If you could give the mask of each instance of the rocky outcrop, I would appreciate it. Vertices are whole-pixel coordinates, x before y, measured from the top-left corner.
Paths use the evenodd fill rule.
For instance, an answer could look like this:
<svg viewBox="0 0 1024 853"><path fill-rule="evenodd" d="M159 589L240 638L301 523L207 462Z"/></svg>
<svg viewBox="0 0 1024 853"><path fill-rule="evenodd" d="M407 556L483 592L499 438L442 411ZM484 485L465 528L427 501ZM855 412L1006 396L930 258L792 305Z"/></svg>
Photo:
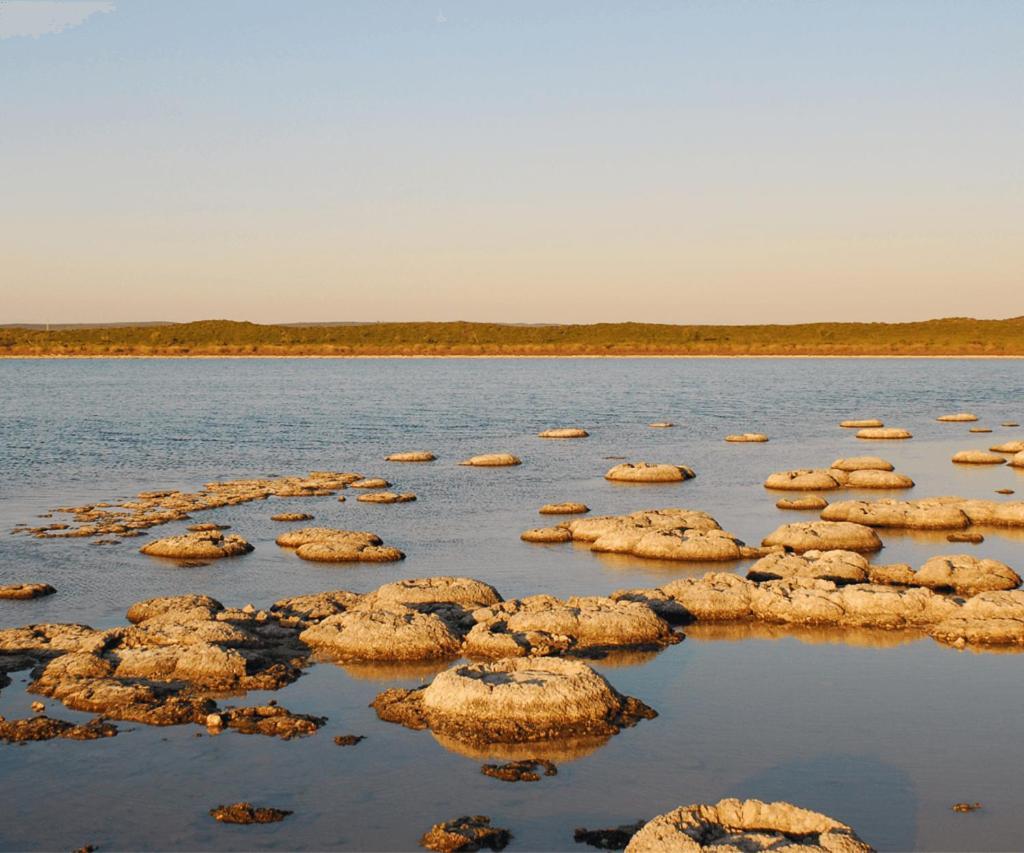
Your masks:
<svg viewBox="0 0 1024 853"><path fill-rule="evenodd" d="M639 720L655 716L655 712L638 700L618 693L604 678L582 662L557 658L510 658L487 663L460 664L437 675L428 687L411 690L391 689L378 695L372 705L381 719L416 729L430 728L433 732L472 743L551 741L569 737L616 734L622 727L636 724Z"/></svg>
<svg viewBox="0 0 1024 853"><path fill-rule="evenodd" d="M605 479L616 482L649 483L680 482L695 476L694 470L686 466L669 464L658 464L643 462L625 463L614 466L606 472Z"/></svg>
<svg viewBox="0 0 1024 853"><path fill-rule="evenodd" d="M818 551L843 550L863 553L876 551L882 548L881 540L873 530L863 524L847 522L819 521L815 522L798 522L782 525L763 539L762 544L767 547L778 546L800 553L814 550Z"/></svg>
<svg viewBox="0 0 1024 853"><path fill-rule="evenodd" d="M776 851L818 853L870 853L874 849L858 837L852 828L825 815L782 802L767 803L757 800L724 799L715 804L697 804L684 806L650 820L632 837L626 849L627 853L696 853L707 851L755 853L759 851Z"/></svg>
<svg viewBox="0 0 1024 853"><path fill-rule="evenodd" d="M379 536L370 532L317 527L288 531L278 536L276 542L280 547L294 548L297 556L303 559L320 562L390 562L404 559L404 553L396 548L385 546Z"/></svg>
<svg viewBox="0 0 1024 853"><path fill-rule="evenodd" d="M588 437L589 433L585 430L580 428L551 428L538 433L538 437L548 439L560 439L583 438Z"/></svg>
<svg viewBox="0 0 1024 853"><path fill-rule="evenodd" d="M1002 465L1006 463L1006 459L998 453L980 450L965 450L955 453L951 461L956 464L989 465Z"/></svg>
<svg viewBox="0 0 1024 853"><path fill-rule="evenodd" d="M413 463L414 462L426 462L433 461L437 458L433 453L426 451L408 451L392 453L385 457L385 461Z"/></svg>
<svg viewBox="0 0 1024 853"><path fill-rule="evenodd" d="M119 731L115 725L105 722L100 718L81 724L55 719L42 715L30 718L11 720L0 719L0 742L11 743L21 743L59 738L75 740L92 740L116 736Z"/></svg>
<svg viewBox="0 0 1024 853"><path fill-rule="evenodd" d="M470 657L498 658L580 652L626 647L662 647L679 641L680 637L673 633L668 624L648 607L638 603L602 597L571 597L563 601L548 595L537 595L480 608L471 613L475 624L466 636L463 652Z"/></svg>
<svg viewBox="0 0 1024 853"><path fill-rule="evenodd" d="M758 560L747 572L747 578L757 581L774 580L788 578L806 578L828 580L837 584L854 583L862 583L868 580L868 560L859 553L842 550L820 551L812 550L801 554L778 553L769 555Z"/></svg>
<svg viewBox="0 0 1024 853"><path fill-rule="evenodd" d="M17 584L0 586L0 600L28 600L51 595L56 593L56 589L48 584L42 583L23 583Z"/></svg>
<svg viewBox="0 0 1024 853"><path fill-rule="evenodd" d="M788 471L772 473L764 482L764 488L775 490L814 491L834 490L841 488L842 483L827 471L822 469L797 469Z"/></svg>
<svg viewBox="0 0 1024 853"><path fill-rule="evenodd" d="M987 591L1016 589L1021 584L1021 577L1007 565L997 560L977 558L971 555L933 556L914 574L912 584L935 589L948 589L957 593L971 595Z"/></svg>
<svg viewBox="0 0 1024 853"><path fill-rule="evenodd" d="M856 434L857 439L882 440L889 440L908 439L912 438L912 433L906 429L886 427L881 427L877 428L872 428L860 429Z"/></svg>
<svg viewBox="0 0 1024 853"><path fill-rule="evenodd" d="M1024 502L1002 502L987 500L970 500L958 497L942 497L912 501L899 501L891 499L872 501L849 501L833 503L821 513L822 520L849 521L874 527L935 530L952 530L963 529L972 525L1003 527L1024 527Z"/></svg>
<svg viewBox="0 0 1024 853"><path fill-rule="evenodd" d="M241 537L235 534L225 535L219 531L201 531L182 535L164 538L148 543L140 549L141 553L152 556L185 559L197 559L201 560L216 559L244 554L252 551L254 547Z"/></svg>
<svg viewBox="0 0 1024 853"><path fill-rule="evenodd" d="M1005 453L1010 453L1014 454L1024 452L1024 440L1012 440L990 447L989 449L994 452Z"/></svg>
<svg viewBox="0 0 1024 853"><path fill-rule="evenodd" d="M511 834L507 829L491 826L489 817L479 816L465 816L433 825L421 838L419 842L422 847L443 853L454 853L454 851L477 851L483 848L499 851L505 848L511 839Z"/></svg>
<svg viewBox="0 0 1024 853"><path fill-rule="evenodd" d="M309 520L313 520L314 516L307 513L296 512L292 513L282 513L271 516L271 521L282 522L296 522Z"/></svg>
<svg viewBox="0 0 1024 853"><path fill-rule="evenodd" d="M1020 590L984 592L967 599L962 605L952 610L945 619L930 628L929 633L938 641L961 647L968 645L1024 646L1024 591Z"/></svg>
<svg viewBox="0 0 1024 853"><path fill-rule="evenodd" d="M384 478L365 478L353 482L349 484L352 489L386 489L392 484Z"/></svg>
<svg viewBox="0 0 1024 853"><path fill-rule="evenodd" d="M209 814L219 822L234 824L261 824L279 822L292 813L291 811L268 807L255 807L247 802L240 802L229 805L220 805L210 810Z"/></svg>
<svg viewBox="0 0 1024 853"><path fill-rule="evenodd" d="M461 639L443 619L432 613L425 613L398 604L392 608L354 609L329 617L307 628L299 635L299 639L313 649L333 659L360 661L399 661L454 657L460 652Z"/></svg>

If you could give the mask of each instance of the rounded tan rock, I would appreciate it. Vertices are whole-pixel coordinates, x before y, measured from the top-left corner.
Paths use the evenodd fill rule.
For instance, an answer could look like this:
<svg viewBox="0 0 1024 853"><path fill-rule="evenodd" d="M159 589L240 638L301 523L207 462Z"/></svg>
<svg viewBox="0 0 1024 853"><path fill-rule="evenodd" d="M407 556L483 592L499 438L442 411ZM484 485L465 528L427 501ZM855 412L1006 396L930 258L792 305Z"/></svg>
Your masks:
<svg viewBox="0 0 1024 853"><path fill-rule="evenodd" d="M329 617L303 631L298 638L317 651L345 660L415 660L457 656L462 642L444 620L433 614L425 613L399 605L393 608L353 609Z"/></svg>
<svg viewBox="0 0 1024 853"><path fill-rule="evenodd" d="M392 484L384 478L366 478L349 483L349 487L356 489L386 489Z"/></svg>
<svg viewBox="0 0 1024 853"><path fill-rule="evenodd" d="M951 422L955 423L968 422L974 422L978 420L977 416L972 413L964 412L952 414L945 414L937 417L936 420L940 422Z"/></svg>
<svg viewBox="0 0 1024 853"><path fill-rule="evenodd" d="M521 464L521 460L517 457L511 454L505 453L493 453L491 454L483 454L474 456L459 463L461 466L485 467L496 467L513 466Z"/></svg>
<svg viewBox="0 0 1024 853"><path fill-rule="evenodd" d="M837 584L844 583L862 583L868 580L868 560L861 554L846 550L816 551L811 550L801 554L778 553L769 555L758 560L747 572L747 578L757 582L795 577L827 580Z"/></svg>
<svg viewBox="0 0 1024 853"><path fill-rule="evenodd" d="M797 498L780 498L775 504L777 508L788 510L819 510L823 509L829 505L828 501L824 498L816 495L808 495Z"/></svg>
<svg viewBox="0 0 1024 853"><path fill-rule="evenodd" d="M548 439L561 439L584 438L589 436L588 432L581 428L551 428L538 433L538 437Z"/></svg>
<svg viewBox="0 0 1024 853"><path fill-rule="evenodd" d="M1012 467L1017 467L1024 468L1024 451L1020 451L1013 456L1007 463Z"/></svg>
<svg viewBox="0 0 1024 853"><path fill-rule="evenodd" d="M300 521L313 520L314 516L307 513L296 512L292 513L282 513L271 516L271 521L282 522L296 522Z"/></svg>
<svg viewBox="0 0 1024 853"><path fill-rule="evenodd" d="M889 440L908 439L912 438L912 433L906 429L885 427L886 428L870 428L860 429L856 434L857 439L880 440Z"/></svg>
<svg viewBox="0 0 1024 853"><path fill-rule="evenodd" d="M980 558L962 554L958 555L931 557L914 575L914 584L934 589L949 589L962 594L975 594L981 592L1016 589L1021 583L1021 577L1007 565L997 560Z"/></svg>
<svg viewBox="0 0 1024 853"><path fill-rule="evenodd" d="M731 443L763 443L769 441L769 436L759 433L743 433L741 434L731 434L726 436L724 440Z"/></svg>
<svg viewBox="0 0 1024 853"><path fill-rule="evenodd" d="M990 447L990 451L1001 453L1009 453L1014 454L1024 452L1024 440L1012 440Z"/></svg>
<svg viewBox="0 0 1024 853"><path fill-rule="evenodd" d="M879 428L884 427L883 421L876 419L855 419L851 420L845 420L840 423L840 427L856 429L873 428Z"/></svg>
<svg viewBox="0 0 1024 853"><path fill-rule="evenodd" d="M46 596L56 593L56 589L48 584L42 583L20 583L22 584L0 585L0 600L28 600Z"/></svg>
<svg viewBox="0 0 1024 853"><path fill-rule="evenodd" d="M956 464L983 465L1001 465L1006 464L1006 459L998 453L980 450L966 450L955 453L951 461Z"/></svg>
<svg viewBox="0 0 1024 853"><path fill-rule="evenodd" d="M872 469L850 471L845 485L849 488L876 489L904 489L913 488L915 484L910 477L891 471Z"/></svg>
<svg viewBox="0 0 1024 853"><path fill-rule="evenodd" d="M834 461L830 467L834 469L850 472L865 470L894 471L894 466L889 461L877 456L857 456L853 457L841 458Z"/></svg>
<svg viewBox="0 0 1024 853"><path fill-rule="evenodd" d="M814 550L844 550L863 553L876 551L882 549L882 544L875 531L865 525L847 522L816 521L818 522L798 522L782 525L762 540L764 546L778 545L799 553Z"/></svg>
<svg viewBox="0 0 1024 853"><path fill-rule="evenodd" d="M827 471L822 469L799 469L795 470L772 473L764 482L764 488L775 490L816 491L834 490L840 488L842 484L831 474Z"/></svg>
<svg viewBox="0 0 1024 853"><path fill-rule="evenodd" d="M579 514L587 513L591 510L586 504L574 502L564 502L562 503L552 503L543 505L539 510L539 514L546 515Z"/></svg>
<svg viewBox="0 0 1024 853"><path fill-rule="evenodd" d="M674 422L666 421L661 421L657 422L653 422L648 425L651 428L658 429L662 429L671 428L675 426Z"/></svg>
<svg viewBox="0 0 1024 853"><path fill-rule="evenodd" d="M523 541L537 543L564 543L572 540L572 535L569 530L561 527L547 527L545 528L535 528L523 532L520 537Z"/></svg>
<svg viewBox="0 0 1024 853"><path fill-rule="evenodd" d="M218 531L203 531L155 540L140 548L140 552L152 556L186 559L216 559L244 554L253 550L253 546L240 536L232 534L226 536Z"/></svg>
<svg viewBox="0 0 1024 853"><path fill-rule="evenodd" d="M402 605L412 606L427 604L455 604L470 609L490 606L502 602L502 597L492 585L468 577L450 576L435 576L425 578L407 579L385 584L365 597L364 606L368 607Z"/></svg>
<svg viewBox="0 0 1024 853"><path fill-rule="evenodd" d="M410 492L404 493L396 493L388 491L382 492L372 492L360 495L357 499L358 502L380 504L390 504L411 502L416 500L416 495Z"/></svg>
<svg viewBox="0 0 1024 853"><path fill-rule="evenodd" d="M283 532L275 540L280 547L296 548L313 543L340 542L349 543L355 545L379 545L383 542L376 534L366 531L354 531L322 527L308 527Z"/></svg>
<svg viewBox="0 0 1024 853"><path fill-rule="evenodd" d="M695 476L693 470L686 466L667 464L658 464L643 462L635 463L622 463L611 468L605 475L605 479L618 482L647 483L680 482Z"/></svg>
<svg viewBox="0 0 1024 853"><path fill-rule="evenodd" d="M828 521L847 521L874 527L929 530L953 530L967 528L972 522L963 509L963 500L955 498L949 499L925 499L917 501L899 501L891 499L872 501L849 501L835 502L821 512L821 519Z"/></svg>
<svg viewBox="0 0 1024 853"><path fill-rule="evenodd" d="M651 820L633 836L626 848L626 853L696 853L713 850L729 853L767 851L830 853L873 853L873 848L858 837L852 828L825 815L782 802L767 803L757 800L724 799L715 804L697 804L681 807Z"/></svg>
<svg viewBox="0 0 1024 853"><path fill-rule="evenodd" d="M433 461L437 458L434 454L428 451L406 451L389 454L385 457L385 461L410 463L419 462L428 462Z"/></svg>

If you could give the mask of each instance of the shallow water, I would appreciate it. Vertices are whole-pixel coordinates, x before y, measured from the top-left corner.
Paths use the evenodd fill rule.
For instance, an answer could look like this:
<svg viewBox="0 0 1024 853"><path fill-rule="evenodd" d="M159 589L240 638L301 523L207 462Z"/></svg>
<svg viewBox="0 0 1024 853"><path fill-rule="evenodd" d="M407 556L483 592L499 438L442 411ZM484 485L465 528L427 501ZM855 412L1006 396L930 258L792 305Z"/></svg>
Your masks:
<svg viewBox="0 0 1024 853"><path fill-rule="evenodd" d="M1024 372L1014 360L630 360L0 360L0 530L58 506L108 500L155 488L195 489L210 480L334 469L384 476L420 497L411 505L375 506L325 497L261 501L194 516L227 524L257 546L253 554L188 570L140 555L132 541L100 548L83 541L0 536L0 582L49 581L59 594L32 602L0 602L0 627L54 620L119 625L129 604L156 595L203 592L230 604L266 605L285 596L339 587L365 592L388 580L457 573L490 581L507 597L531 593L598 594L629 586L652 586L712 568L593 554L573 545L536 546L518 541L521 530L546 523L536 508L553 500L583 500L598 514L674 505L706 510L747 542L756 542L778 525L816 514L779 511L761 483L772 470L826 465L839 455L882 454L918 483L906 496L994 497L995 488L1024 489L1024 470L951 465L953 451L1024 437L1024 429L1000 428L1003 420L1024 421ZM913 634L691 627L687 640L658 654L617 657L595 664L620 691L640 697L661 714L603 743L558 756L558 776L512 785L480 775L481 756L463 754L429 734L379 722L367 705L384 686L420 684L437 668L315 666L294 684L270 696L295 711L328 715L330 723L314 737L289 742L231 733L212 738L196 727L153 728L124 724L118 737L98 742L56 741L1 747L2 849L69 849L90 842L104 849L411 849L430 823L464 814L483 813L514 832L513 850L574 850L572 828L632 822L686 803L732 795L791 800L850 823L879 849L1013 849L1024 831L1016 795L1024 745L1017 733L1017 714L1024 701L1023 656L955 651ZM283 528L268 517L285 509L313 512L317 524L374 530L409 554L400 564L338 567L305 563L272 543ZM919 564L934 554L970 552L1001 559L1021 570L1024 535L988 530L982 546L951 545L939 534L885 533L881 561ZM681 485L615 485L602 480L613 456L690 464L699 476ZM205 814L211 806L243 798L296 811L281 824L247 827L220 826ZM850 417L877 417L915 432L911 441L865 442L835 424ZM468 455L497 451L515 452L525 463L513 469L470 469L453 464ZM0 694L0 713L10 718L30 713L21 673ZM577 441L540 441L535 432L564 424L585 426L592 437ZM937 424L937 414L973 410L994 433L969 434L970 424ZM420 465L384 463L386 452L431 449L439 461ZM769 444L725 444L725 433L766 431ZM958 800L982 801L983 812L956 815L948 807ZM366 734L358 747L334 747L333 734ZM149 536L181 532L181 523L152 529ZM676 429L651 430L647 422L674 420ZM85 718L48 702L55 717Z"/></svg>

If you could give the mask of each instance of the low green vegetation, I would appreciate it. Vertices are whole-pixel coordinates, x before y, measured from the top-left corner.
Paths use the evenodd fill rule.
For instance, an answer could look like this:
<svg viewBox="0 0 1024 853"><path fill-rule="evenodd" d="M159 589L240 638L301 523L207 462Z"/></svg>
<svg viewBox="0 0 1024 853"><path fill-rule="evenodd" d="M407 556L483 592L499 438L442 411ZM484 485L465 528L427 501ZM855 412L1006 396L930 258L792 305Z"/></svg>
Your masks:
<svg viewBox="0 0 1024 853"><path fill-rule="evenodd" d="M812 324L727 326L626 323L579 325L514 325L456 322L428 323L381 323L301 326L267 325L221 320L176 324L43 329L19 327L0 327L0 356L446 356L450 355L535 356L841 355L1024 355L1024 317L1002 320L952 318L910 323L816 323Z"/></svg>

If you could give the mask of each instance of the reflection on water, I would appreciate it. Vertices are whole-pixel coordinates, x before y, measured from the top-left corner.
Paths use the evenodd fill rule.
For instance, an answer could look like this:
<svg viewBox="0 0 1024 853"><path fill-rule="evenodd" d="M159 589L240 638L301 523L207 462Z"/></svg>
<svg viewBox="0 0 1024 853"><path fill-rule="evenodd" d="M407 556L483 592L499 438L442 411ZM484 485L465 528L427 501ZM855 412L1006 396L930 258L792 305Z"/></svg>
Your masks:
<svg viewBox="0 0 1024 853"><path fill-rule="evenodd" d="M608 742L611 736L591 737L582 737L526 743L495 744L481 745L458 740L449 736L431 732L435 740L444 748L456 754L480 762L498 761L502 762L524 760L534 758L561 763L575 761L591 754Z"/></svg>
<svg viewBox="0 0 1024 853"><path fill-rule="evenodd" d="M988 499L1000 488L1020 488L1022 470L953 466L954 451L1021 437L998 423L1023 419L1024 375L1019 362L972 360L303 360L0 361L0 531L58 506L91 503L154 488L195 489L207 481L332 469L385 477L419 501L394 508L323 498L278 498L194 514L193 520L226 524L256 546L252 554L186 569L138 554L139 541L98 549L83 541L0 536L0 582L47 581L59 593L33 602L0 601L0 627L61 620L112 628L137 599L194 592L237 606L339 588L360 592L403 578L461 574L493 583L505 598L529 594L594 595L718 571L745 572L748 563L689 564L591 552L581 545L538 546L520 542L519 532L538 525L537 508L554 500L582 501L598 516L670 505L705 510L741 539L754 545L778 525L814 515L778 510L761 483L773 471L826 465L836 457L879 453L917 482L901 499L953 494ZM658 652L625 652L587 660L621 692L650 704L660 715L603 742L561 744L559 774L536 784L509 784L480 775L482 761L538 757L536 746L482 752L378 720L369 704L384 687L421 685L456 661L397 664L317 664L280 692L248 694L245 705L276 700L293 711L329 717L317 735L290 741L229 733L211 739L197 726L158 728L125 724L117 737L95 742L56 741L0 748L0 798L10 819L0 821L0 849L73 849L90 842L102 848L412 850L430 824L462 814L486 814L513 831L517 850L574 850L573 827L625 824L688 803L741 795L790 800L847 821L881 850L1015 849L1024 835L1018 788L1024 741L1016 735L1024 699L1024 656L959 652L912 633L751 625L690 625L687 641ZM409 555L403 563L335 566L305 562L273 543L281 529L268 516L292 509L316 515L312 524L374 531ZM1022 568L1024 532L992 528L981 546L947 543L945 534L878 530L886 546L872 561L919 566L932 555L968 551ZM660 486L608 483L609 457L693 465L696 479ZM234 828L216 824L206 812L217 803L245 800L295 810L282 824ZM841 419L868 415L913 429L912 441L867 444L836 426ZM32 715L20 671L0 693L0 713L10 719ZM525 464L513 469L469 470L456 461L492 450L517 453ZM973 409L995 433L980 439L933 417L959 409ZM592 435L576 442L542 442L535 432L553 424L580 424ZM384 454L413 447L432 450L439 461L425 466L390 465ZM745 447L721 441L747 423L770 434L770 443ZM959 800L982 801L983 812L956 816L948 807ZM331 738L347 733L367 737L356 747L336 748ZM65 719L88 719L47 700L48 714ZM150 536L180 534L190 521L149 530ZM686 426L652 431L647 423L668 418ZM829 501L881 494L837 490Z"/></svg>
<svg viewBox="0 0 1024 853"><path fill-rule="evenodd" d="M455 665L457 661L453 659L435 659L420 661L371 662L331 661L327 658L319 657L317 659L333 663L342 669L353 678L366 681L388 682L413 680L423 682L429 682L437 674Z"/></svg>

